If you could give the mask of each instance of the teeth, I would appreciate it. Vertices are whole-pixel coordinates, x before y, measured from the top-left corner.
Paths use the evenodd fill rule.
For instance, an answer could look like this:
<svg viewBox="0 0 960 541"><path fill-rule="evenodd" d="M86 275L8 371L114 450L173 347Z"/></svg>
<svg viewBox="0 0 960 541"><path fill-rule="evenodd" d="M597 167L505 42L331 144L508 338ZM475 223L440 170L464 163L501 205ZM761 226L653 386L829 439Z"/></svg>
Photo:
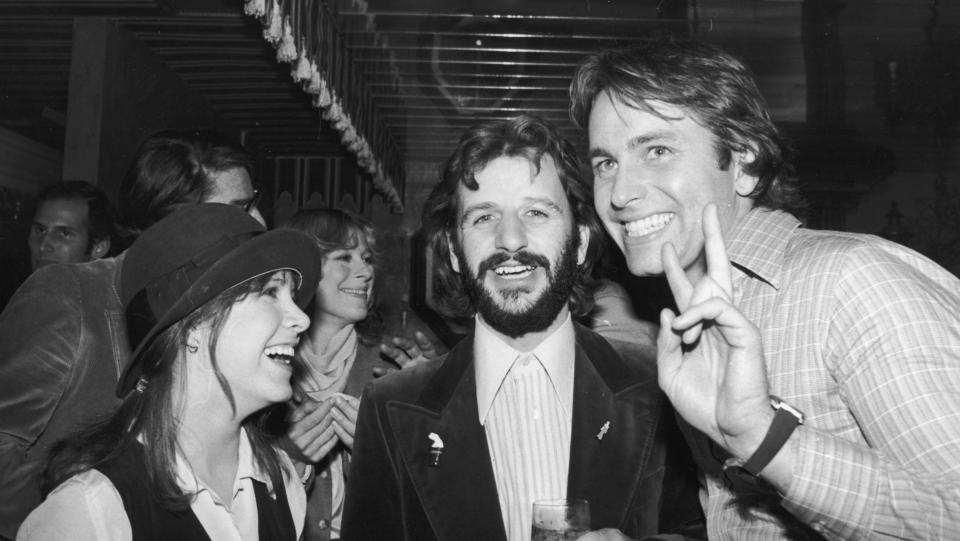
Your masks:
<svg viewBox="0 0 960 541"><path fill-rule="evenodd" d="M651 234L663 228L675 217L675 213L661 213L639 220L625 223L626 232L628 237L637 237Z"/></svg>
<svg viewBox="0 0 960 541"><path fill-rule="evenodd" d="M341 288L341 292L342 291L348 294L359 296L367 296L367 289L359 289Z"/></svg>
<svg viewBox="0 0 960 541"><path fill-rule="evenodd" d="M269 347L264 350L265 354L274 360L289 365L294 356L294 347L289 345L278 345Z"/></svg>
<svg viewBox="0 0 960 541"><path fill-rule="evenodd" d="M505 277L512 277L531 272L536 268L532 266L503 266L501 267L497 267L494 271L498 276Z"/></svg>

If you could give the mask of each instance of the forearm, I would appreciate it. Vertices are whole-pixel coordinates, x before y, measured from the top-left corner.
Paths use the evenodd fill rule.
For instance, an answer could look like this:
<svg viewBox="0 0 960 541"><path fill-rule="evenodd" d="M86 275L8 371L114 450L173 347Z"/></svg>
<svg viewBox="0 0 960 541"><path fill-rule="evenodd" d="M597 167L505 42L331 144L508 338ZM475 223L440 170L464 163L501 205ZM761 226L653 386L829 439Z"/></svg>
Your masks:
<svg viewBox="0 0 960 541"><path fill-rule="evenodd" d="M784 499L784 506L796 516L827 537L840 540L873 538L948 539L960 538L960 476L955 472L935 471L916 464L908 466L895 462L877 450L828 434L807 429L797 435L793 482Z"/></svg>

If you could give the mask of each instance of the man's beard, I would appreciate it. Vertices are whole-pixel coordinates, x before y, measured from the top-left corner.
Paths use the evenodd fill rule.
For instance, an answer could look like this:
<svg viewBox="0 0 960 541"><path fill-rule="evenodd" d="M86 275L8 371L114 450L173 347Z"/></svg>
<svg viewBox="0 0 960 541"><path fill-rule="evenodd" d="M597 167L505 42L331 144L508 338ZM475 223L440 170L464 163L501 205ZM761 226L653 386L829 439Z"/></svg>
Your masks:
<svg viewBox="0 0 960 541"><path fill-rule="evenodd" d="M513 339L529 333L543 331L551 325L570 298L577 272L577 250L579 246L579 237L570 233L556 261L557 266L555 270L544 256L524 251L514 253L498 252L481 262L475 275L467 263L461 275L461 281L476 310L490 327ZM547 287L531 304L516 311L507 310L500 305L494 295L501 296L501 302L515 301L528 291L525 286L491 292L484 287L483 278L488 271L507 261L514 261L522 265L536 265L544 269L547 276ZM463 263L467 261L461 247L457 245L455 249L457 258Z"/></svg>

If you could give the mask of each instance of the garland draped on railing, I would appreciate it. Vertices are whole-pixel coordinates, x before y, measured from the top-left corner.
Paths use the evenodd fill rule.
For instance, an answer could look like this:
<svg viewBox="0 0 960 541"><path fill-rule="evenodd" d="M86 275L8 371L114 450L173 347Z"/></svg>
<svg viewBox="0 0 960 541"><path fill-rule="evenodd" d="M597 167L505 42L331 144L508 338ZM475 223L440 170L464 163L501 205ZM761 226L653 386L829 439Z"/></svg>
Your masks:
<svg viewBox="0 0 960 541"><path fill-rule="evenodd" d="M403 202L393 179L403 179L403 163L391 135L380 120L366 81L362 79L348 53L335 16L325 0L245 0L244 13L259 19L263 26L263 37L277 48L277 61L291 65L291 76L295 82L301 84L304 91L312 95L314 106L320 109L321 116L339 132L341 141L356 158L360 167L372 176L374 189L382 195L392 212L403 213ZM355 9L365 12L368 4L363 0L351 0Z"/></svg>

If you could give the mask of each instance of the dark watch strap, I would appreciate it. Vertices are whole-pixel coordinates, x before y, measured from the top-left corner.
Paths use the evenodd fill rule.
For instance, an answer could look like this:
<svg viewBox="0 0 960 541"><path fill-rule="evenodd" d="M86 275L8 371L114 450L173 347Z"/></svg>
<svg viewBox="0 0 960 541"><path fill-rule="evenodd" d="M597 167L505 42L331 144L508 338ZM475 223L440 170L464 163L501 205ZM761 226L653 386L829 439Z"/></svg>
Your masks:
<svg viewBox="0 0 960 541"><path fill-rule="evenodd" d="M784 403L777 397L771 395L771 405L776 411L773 421L766 435L760 445L750 458L742 466L743 470L754 476L758 476L761 472L777 454L789 438L798 425L803 424L803 414L798 410Z"/></svg>

